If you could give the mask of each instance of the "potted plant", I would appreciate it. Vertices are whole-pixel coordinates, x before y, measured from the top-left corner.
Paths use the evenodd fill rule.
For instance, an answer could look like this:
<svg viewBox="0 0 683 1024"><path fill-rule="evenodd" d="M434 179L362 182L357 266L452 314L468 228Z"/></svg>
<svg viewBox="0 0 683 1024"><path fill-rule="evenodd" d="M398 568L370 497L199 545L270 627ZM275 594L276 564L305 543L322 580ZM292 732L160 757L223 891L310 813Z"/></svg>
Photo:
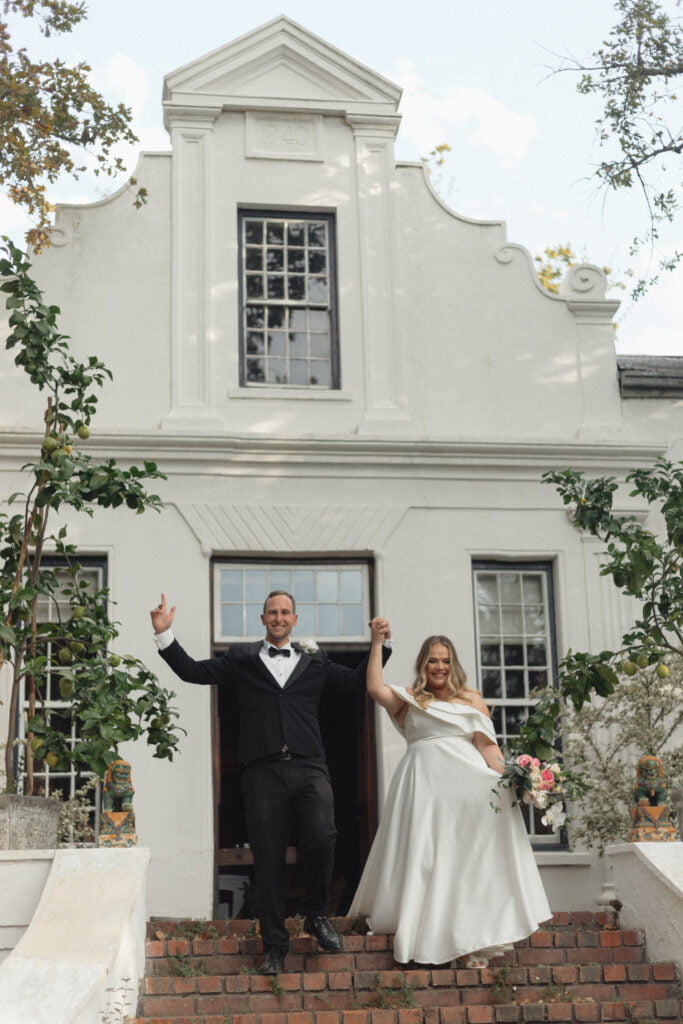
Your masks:
<svg viewBox="0 0 683 1024"><path fill-rule="evenodd" d="M46 771L92 773L102 779L121 743L145 736L156 757L172 759L181 733L169 691L162 689L153 674L137 659L112 649L119 632L109 617L107 588L93 588L83 578L75 547L67 542L66 527L58 521L63 509L92 515L95 509L125 507L136 513L162 508L159 497L144 490L147 481L164 477L152 461L122 470L113 458L101 459L85 451L97 405L97 391L112 374L94 355L80 363L70 352L68 338L57 330L58 307L46 305L32 277L27 257L5 237L0 260L0 289L6 294L10 332L4 344L35 388L45 396L40 435L34 456L22 467L26 486L8 498L9 511L0 514L0 666L6 726L4 741L4 796L0 796L0 846L12 815L24 815L20 799L31 798L31 810L38 806L36 776ZM27 846L46 843L28 828ZM48 704L48 694L59 701L59 714Z"/></svg>

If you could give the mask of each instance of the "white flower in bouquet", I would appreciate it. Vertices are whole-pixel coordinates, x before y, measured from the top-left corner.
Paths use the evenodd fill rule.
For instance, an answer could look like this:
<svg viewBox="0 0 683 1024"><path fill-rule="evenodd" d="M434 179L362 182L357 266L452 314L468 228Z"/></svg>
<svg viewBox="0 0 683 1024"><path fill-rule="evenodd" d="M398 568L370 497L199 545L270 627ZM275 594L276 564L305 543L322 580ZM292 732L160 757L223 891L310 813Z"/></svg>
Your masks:
<svg viewBox="0 0 683 1024"><path fill-rule="evenodd" d="M544 814L541 819L542 824L551 827L553 831L557 831L565 822L567 816L560 802L555 802L549 807Z"/></svg>
<svg viewBox="0 0 683 1024"><path fill-rule="evenodd" d="M525 791L522 798L525 804L529 804L542 810L547 807L549 799L548 791L542 790Z"/></svg>

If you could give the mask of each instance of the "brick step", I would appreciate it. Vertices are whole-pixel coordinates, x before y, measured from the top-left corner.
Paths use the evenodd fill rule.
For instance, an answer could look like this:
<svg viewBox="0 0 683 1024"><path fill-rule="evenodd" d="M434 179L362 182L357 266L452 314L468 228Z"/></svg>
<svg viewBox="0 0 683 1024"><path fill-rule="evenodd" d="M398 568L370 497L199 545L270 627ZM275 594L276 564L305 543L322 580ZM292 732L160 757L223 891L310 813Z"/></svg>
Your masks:
<svg viewBox="0 0 683 1024"><path fill-rule="evenodd" d="M135 1024L498 1024L504 1022L636 1022L683 1021L683 1007L673 964L647 963L642 931L621 929L613 911L595 913L558 913L543 927L485 969L466 969L462 960L440 967L397 965L392 958L392 936L365 934L348 919L333 919L343 938L344 952L326 955L304 931L299 917L288 922L292 942L284 973L274 978L257 973L264 954L254 921L187 922L151 920L148 925L147 974L143 982Z"/></svg>
<svg viewBox="0 0 683 1024"><path fill-rule="evenodd" d="M172 933L177 936L184 931L191 937L227 936L254 937L258 931L258 922L248 919L198 921L194 919L183 920L153 917L147 923L147 939L160 938L162 934ZM552 918L541 927L544 931L570 928L594 930L610 929L618 927L618 919L615 910L593 912L555 912ZM341 934L362 934L366 930L357 920L347 917L330 917L336 928ZM303 932L303 919L299 917L287 918L287 925L290 935L297 936Z"/></svg>
<svg viewBox="0 0 683 1024"><path fill-rule="evenodd" d="M512 1002L520 1006L526 1003L633 1003L642 1015L654 1015L654 1005L676 998L677 990L673 965L638 965L513 968L505 965L481 970L464 969L364 971L313 971L285 973L275 978L249 973L145 978L138 1011L143 1017L182 1018L193 1015L231 1015L248 1012L260 1014L337 1011L377 1008L381 1009L462 1007Z"/></svg>
<svg viewBox="0 0 683 1024"><path fill-rule="evenodd" d="M581 965L591 964L614 965L637 965L645 962L644 934L638 930L569 928L570 929L539 930L526 939L515 944L515 948L496 960L497 964L511 967ZM233 935L224 937L171 939L148 939L146 945L148 974L163 975L177 973L180 963L195 974L199 968L211 975L235 974L258 968L262 958L261 938ZM293 936L287 962L288 971L386 970L397 966L393 958L391 936L348 934L342 934L344 951L335 955L321 952L314 938L306 935Z"/></svg>
<svg viewBox="0 0 683 1024"><path fill-rule="evenodd" d="M683 1018L683 1001L675 998L656 1002L653 1006L621 1002L601 1003L571 1003L561 1002L465 1006L391 1009L383 1008L366 1008L342 1011L256 1013L252 1012L211 1015L191 1015L180 1018L158 1017L139 1017L128 1019L127 1024L514 1024L530 1024L534 1022L569 1022L573 1024L602 1024L606 1022L613 1024L652 1024L660 1022L680 1022Z"/></svg>

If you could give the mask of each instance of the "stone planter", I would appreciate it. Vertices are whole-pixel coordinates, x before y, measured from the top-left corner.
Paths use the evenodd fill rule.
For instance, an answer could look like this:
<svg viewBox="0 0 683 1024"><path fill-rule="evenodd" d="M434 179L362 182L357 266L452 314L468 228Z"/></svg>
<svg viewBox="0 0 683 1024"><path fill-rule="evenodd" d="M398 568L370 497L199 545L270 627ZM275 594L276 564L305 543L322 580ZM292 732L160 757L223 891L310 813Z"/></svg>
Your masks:
<svg viewBox="0 0 683 1024"><path fill-rule="evenodd" d="M56 845L57 828L61 805L60 801L44 797L8 794L0 796L0 849L10 850L43 849L54 849Z"/></svg>

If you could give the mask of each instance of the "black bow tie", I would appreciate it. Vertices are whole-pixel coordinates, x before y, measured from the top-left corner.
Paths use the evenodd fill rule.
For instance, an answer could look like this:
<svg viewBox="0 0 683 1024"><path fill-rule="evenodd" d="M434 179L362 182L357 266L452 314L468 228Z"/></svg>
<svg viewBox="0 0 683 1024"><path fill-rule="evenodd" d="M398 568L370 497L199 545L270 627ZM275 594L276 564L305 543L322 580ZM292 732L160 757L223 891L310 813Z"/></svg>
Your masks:
<svg viewBox="0 0 683 1024"><path fill-rule="evenodd" d="M274 657L280 655L285 657L289 657L291 653L291 649L281 649L274 646L269 646L268 652L270 657Z"/></svg>

